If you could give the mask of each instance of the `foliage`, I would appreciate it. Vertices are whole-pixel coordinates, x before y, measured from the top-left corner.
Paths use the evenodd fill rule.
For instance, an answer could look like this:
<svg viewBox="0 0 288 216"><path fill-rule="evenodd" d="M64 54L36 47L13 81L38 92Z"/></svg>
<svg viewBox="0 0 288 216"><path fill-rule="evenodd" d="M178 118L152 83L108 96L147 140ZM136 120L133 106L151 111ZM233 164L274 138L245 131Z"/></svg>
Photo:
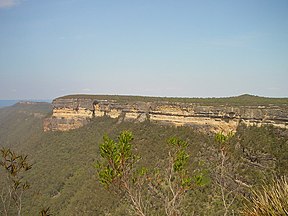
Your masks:
<svg viewBox="0 0 288 216"><path fill-rule="evenodd" d="M30 186L28 182L23 180L24 173L32 168L32 165L28 163L27 159L27 155L22 155L15 153L17 152L12 151L8 148L1 148L1 156L0 167L4 169L6 174L6 183L5 187L3 187L0 195L1 199L1 204L3 205L3 209L2 214L7 216L11 210L9 210L15 206L17 209L17 215L20 216L22 209L22 198L23 194Z"/></svg>
<svg viewBox="0 0 288 216"><path fill-rule="evenodd" d="M236 197L236 193L238 189L238 185L233 183L236 182L234 181L236 180L230 177L233 176L233 173L229 172L227 168L227 163L230 156L229 153L229 148L231 148L229 141L233 136L234 134L231 132L226 135L221 132L220 133L216 133L215 138L216 143L219 145L218 150L220 157L219 165L216 167L215 171L216 183L218 186L220 190L221 201L222 201L224 211L223 214L225 216L229 214L232 204L233 204Z"/></svg>
<svg viewBox="0 0 288 216"><path fill-rule="evenodd" d="M271 216L288 215L288 183L286 177L282 177L281 179L275 180L270 184L265 184L259 189L253 189L251 198L247 199L249 205L245 205L244 209L242 212L243 215L250 216Z"/></svg>
<svg viewBox="0 0 288 216"><path fill-rule="evenodd" d="M96 100L94 99L103 100L115 100L118 102L125 102L123 103L141 101L145 102L149 102L162 101L174 103L180 102L181 103L197 103L205 105L224 105L222 104L237 106L244 106L242 105L250 106L254 105L257 106L261 105L265 106L269 106L272 104L280 106L287 106L288 102L288 98L273 98L263 97L246 94L238 96L233 97L211 98L184 98L178 97L174 98L170 97L156 97L138 96L104 95L80 95L69 95L61 97L61 99L69 99L74 98L89 99Z"/></svg>
<svg viewBox="0 0 288 216"><path fill-rule="evenodd" d="M223 132L219 132L215 134L215 140L218 144L222 145L227 144L227 143L233 136L234 135L233 132L229 132L227 135L223 134Z"/></svg>
<svg viewBox="0 0 288 216"><path fill-rule="evenodd" d="M187 170L189 155L187 152L188 142L187 142L176 137L168 138L168 143L170 147L169 150L167 159L164 162L157 170L149 183L149 185L153 192L155 197L159 197L161 201L160 206L164 209L165 215L170 216L183 215L183 201L186 197L187 192L193 189L193 179Z"/></svg>
<svg viewBox="0 0 288 216"><path fill-rule="evenodd" d="M100 154L102 158L102 162L98 161L96 167L98 174L99 180L102 185L108 189L112 187L116 193L123 193L123 196L131 203L132 211L137 215L146 215L146 210L142 200L143 198L141 193L142 185L138 177L146 174L144 168L136 173L134 165L137 160L137 156L132 153L132 148L131 141L133 140L133 136L131 132L127 131L120 132L118 139L118 143L108 137L107 135L103 137L104 142L100 146Z"/></svg>
<svg viewBox="0 0 288 216"><path fill-rule="evenodd" d="M169 151L167 161L164 163L169 165L154 169L153 172L148 172L148 168L135 169L135 163L138 161L139 157L132 153L132 146L130 142L133 140L133 136L131 132L127 131L120 132L117 143L107 136L102 137L104 141L100 146L100 153L102 160L97 162L97 169L99 181L106 188L110 190L113 186L114 192L122 194L130 204L135 215L151 215L155 214L155 209L159 209L156 213L170 216L175 215L182 215L181 202L185 197L185 193L192 189L192 178L190 177L186 168L188 164L189 154L185 151L189 143L174 137L169 139L167 143L171 146L171 151ZM199 175L196 182L200 185L202 176Z"/></svg>
<svg viewBox="0 0 288 216"><path fill-rule="evenodd" d="M112 184L121 184L121 180L122 182L124 177L125 178L131 177L132 173L132 169L135 162L136 162L137 156L132 154L132 147L130 143L133 139L132 133L128 131L125 131L120 134L118 138L118 143L109 138L107 135L103 137L104 142L100 146L100 154L104 161L97 163L97 168L99 177L99 181L107 188Z"/></svg>
<svg viewBox="0 0 288 216"><path fill-rule="evenodd" d="M99 149L99 144L103 142L104 133L113 140L117 140L117 136L122 131L131 131L134 136L132 148L132 152L142 158L134 164L135 172L153 174L158 170L165 176L163 171L167 170L168 164L169 150L173 156L173 147L165 142L173 135L189 143L186 149L189 159L185 168L192 179L193 188L185 193L185 199L181 202L183 216L194 215L204 216L208 215L217 216L223 215L223 204L215 172L221 163L220 143L215 142L215 137L197 131L190 127L173 127L146 122L140 123L123 122L117 125L117 119L101 118L96 118L89 124L82 128L67 132L42 132L42 119L33 113L41 113L45 116L49 110L48 106L44 109L30 105L26 107L0 108L0 142L3 147L15 149L19 152L27 152L29 160L36 161L32 169L25 173L25 179L29 179L31 187L24 193L22 216L39 215L39 209L43 209L43 204L50 207L53 211L53 215L63 216L67 215L72 216L81 215L85 216L94 215L129 215L129 206L122 196L114 193L108 193L105 188L96 182L95 169L91 164L95 164L100 159ZM240 126L233 137L228 142L225 149L227 153L225 164L226 173L229 179L227 186L230 190L238 186L235 199L230 209L232 214L239 215L239 210L243 207L244 197L249 196L251 187L260 187L264 181L270 184L274 176L288 175L288 167L288 131L272 127ZM5 173L0 170L0 189L4 188ZM159 197L152 198L160 209ZM204 186L195 186L196 182L203 182ZM149 171L140 169L145 166Z"/></svg>

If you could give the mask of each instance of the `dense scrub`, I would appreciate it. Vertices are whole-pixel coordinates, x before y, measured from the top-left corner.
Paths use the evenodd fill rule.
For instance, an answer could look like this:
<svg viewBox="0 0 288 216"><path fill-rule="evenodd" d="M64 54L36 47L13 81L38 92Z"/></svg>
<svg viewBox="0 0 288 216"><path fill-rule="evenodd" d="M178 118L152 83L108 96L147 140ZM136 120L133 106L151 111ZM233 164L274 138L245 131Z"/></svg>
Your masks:
<svg viewBox="0 0 288 216"><path fill-rule="evenodd" d="M288 135L287 131L270 127L239 127L236 133L225 145L225 156L223 161L223 147L216 142L214 136L198 132L188 127L175 127L152 124L148 122L138 123L131 123L127 122L118 124L116 120L104 117L95 119L85 127L67 132L42 132L41 124L43 117L34 115L30 112L18 114L20 108L6 115L5 120L1 119L1 126L0 136L1 146L7 146L21 153L27 154L34 167L27 174L31 187L23 197L23 215L37 215L40 210L49 206L53 215L110 215L127 215L127 204L116 195L112 193L108 193L97 181L95 165L96 161L100 159L99 152L99 144L103 142L103 135L107 135L115 140L121 131L128 130L134 134L133 149L141 158L139 166L152 167L159 166L161 169L161 164L167 156L168 151L167 140L173 135L189 143L187 150L190 156L188 170L195 175L200 172L204 174L208 184L190 190L184 204L186 215L222 215L226 212L223 203L223 193L226 202L231 204L228 209L229 215L233 214L238 215L245 201L244 197L249 197L251 193L251 188L258 187L265 182L269 183L273 178L288 174L288 160L287 156L288 148ZM42 114L49 113L48 109ZM224 160L223 167L220 166Z"/></svg>

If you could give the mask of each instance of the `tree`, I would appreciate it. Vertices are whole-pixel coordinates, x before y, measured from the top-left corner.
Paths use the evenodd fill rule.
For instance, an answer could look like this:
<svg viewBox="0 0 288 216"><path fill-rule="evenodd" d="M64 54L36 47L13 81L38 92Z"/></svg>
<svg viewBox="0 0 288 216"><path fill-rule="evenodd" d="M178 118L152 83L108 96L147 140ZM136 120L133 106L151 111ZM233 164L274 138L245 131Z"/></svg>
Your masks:
<svg viewBox="0 0 288 216"><path fill-rule="evenodd" d="M187 191L192 189L192 179L188 172L187 167L189 156L186 150L188 143L175 137L168 139L168 143L170 147L168 158L156 174L154 174L154 180L149 182L149 186L154 190L156 196L160 196L162 203L162 208L164 208L166 216L172 216L181 215L182 208L181 204L187 193Z"/></svg>
<svg viewBox="0 0 288 216"><path fill-rule="evenodd" d="M131 202L132 211L137 215L143 216L146 215L146 210L142 198L143 198L141 190L142 182L140 180L136 180L135 173L136 175L134 164L139 160L138 156L132 153L132 147L131 142L133 139L132 133L128 131L125 131L120 134L118 138L118 143L106 136L103 137L103 142L100 146L100 154L102 158L102 162L98 161L96 166L100 183L107 189L112 188L114 192L123 195L130 204ZM145 174L143 169L143 174Z"/></svg>
<svg viewBox="0 0 288 216"><path fill-rule="evenodd" d="M32 164L28 163L27 157L29 156L18 154L8 148L1 148L1 156L0 167L3 168L6 176L5 187L2 188L0 196L2 205L2 214L6 216L8 215L11 208L16 207L17 211L17 215L20 216L22 208L22 198L23 194L30 186L28 182L24 180L24 174L32 168Z"/></svg>
<svg viewBox="0 0 288 216"><path fill-rule="evenodd" d="M229 159L228 151L229 145L229 140L233 137L233 133L229 133L226 135L221 132L222 133L217 133L215 136L215 140L216 142L219 146L220 159L220 163L216 168L216 182L221 192L221 199L223 204L224 210L224 216L228 215L230 211L230 209L236 197L236 192L239 186L237 182L231 176L233 175L228 170L227 160ZM232 189L231 185L233 185ZM234 215L233 210L232 213Z"/></svg>
<svg viewBox="0 0 288 216"><path fill-rule="evenodd" d="M175 216L182 215L182 202L188 191L192 189L193 182L193 178L189 176L187 168L189 156L186 150L188 143L177 138L172 138L168 140L170 148L167 158L161 167L155 168L150 171L146 168L136 168L136 164L141 158L132 152L132 144L133 136L131 132L127 131L123 131L119 136L117 142L104 135L103 142L100 146L101 161L97 161L97 170L99 182L107 189L111 190L124 197L126 201L130 204L133 215L138 215L142 216L158 214L164 214L168 216ZM199 175L197 180L200 185L201 178Z"/></svg>

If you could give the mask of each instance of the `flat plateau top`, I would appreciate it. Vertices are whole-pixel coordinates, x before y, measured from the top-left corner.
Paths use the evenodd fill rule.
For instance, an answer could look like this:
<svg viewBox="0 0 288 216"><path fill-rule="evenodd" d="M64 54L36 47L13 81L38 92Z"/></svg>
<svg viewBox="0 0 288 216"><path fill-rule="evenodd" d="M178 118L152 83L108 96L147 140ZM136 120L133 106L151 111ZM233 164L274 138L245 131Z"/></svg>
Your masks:
<svg viewBox="0 0 288 216"><path fill-rule="evenodd" d="M272 98L255 96L246 94L234 97L208 98L193 98L159 97L137 96L112 95L82 95L69 95L57 98L58 99L87 99L110 100L114 100L118 102L134 102L138 101L145 102L154 102L158 101L188 103L196 103L206 105L224 105L247 106L275 106L288 107L288 98Z"/></svg>

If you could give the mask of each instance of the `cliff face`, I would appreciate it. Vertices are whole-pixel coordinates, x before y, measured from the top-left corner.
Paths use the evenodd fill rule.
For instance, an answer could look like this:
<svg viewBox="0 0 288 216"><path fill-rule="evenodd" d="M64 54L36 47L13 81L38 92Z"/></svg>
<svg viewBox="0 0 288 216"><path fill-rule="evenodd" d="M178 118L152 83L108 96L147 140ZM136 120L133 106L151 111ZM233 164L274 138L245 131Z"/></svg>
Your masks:
<svg viewBox="0 0 288 216"><path fill-rule="evenodd" d="M133 101L135 102L117 102L117 100L99 100L96 95L95 98L74 97L70 98L58 98L53 101L53 112L52 116L44 120L44 131L65 131L81 127L89 122L94 117L108 116L112 118L118 118L119 122L126 121L141 122L147 120L153 122L178 126L189 126L194 127L200 130L215 132L220 131L228 132L229 131L235 131L240 121L248 125L274 125L274 126L288 129L288 111L287 107L271 105L267 106L243 106L221 105L214 106L204 105L197 103L188 103L157 101L151 102Z"/></svg>

